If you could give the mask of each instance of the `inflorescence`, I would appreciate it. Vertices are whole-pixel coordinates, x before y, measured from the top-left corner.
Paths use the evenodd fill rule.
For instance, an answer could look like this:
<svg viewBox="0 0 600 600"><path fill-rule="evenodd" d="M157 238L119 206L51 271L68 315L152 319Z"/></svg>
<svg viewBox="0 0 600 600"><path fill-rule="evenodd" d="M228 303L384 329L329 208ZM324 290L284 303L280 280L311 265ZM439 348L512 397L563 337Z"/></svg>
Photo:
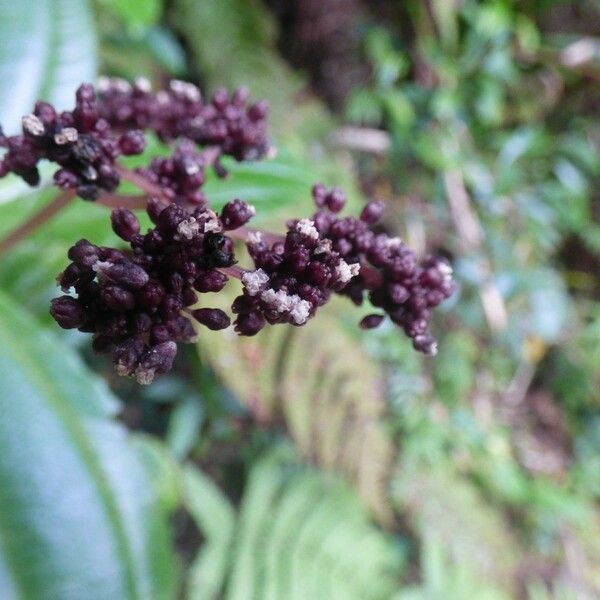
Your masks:
<svg viewBox="0 0 600 600"><path fill-rule="evenodd" d="M231 317L221 309L201 306L205 294L220 292L231 277L241 280L242 290L233 302L234 328L239 335L253 336L268 324L304 325L335 294L346 296L359 306L367 299L378 311L365 316L360 323L363 328L377 327L387 316L407 334L416 349L426 354L436 353L436 343L428 328L432 310L453 293L452 269L446 259L429 257L420 262L401 239L373 230L383 213L382 202L368 202L358 218L339 216L347 201L340 189L327 190L321 183L312 187L316 211L311 217L289 220L285 236L250 229L246 225L257 211L243 200L234 199L215 214L202 190L207 165L213 165L222 176L224 171L217 161L222 153L243 161L263 157L269 150L265 124L267 108L263 102L248 105L248 92L242 88L231 95L220 89L206 105L197 87L177 80L155 94L144 79L132 85L121 80L102 79L97 93L86 83L77 90L75 110L58 114L51 105L38 101L33 113L23 118L23 134L0 139L6 151L0 162L0 177L14 172L31 185L39 184L38 162L44 158L60 165L53 179L60 188L73 189L82 198L118 207L111 213L113 231L129 246L125 249L97 246L87 240L80 240L67 252L71 262L57 280L65 295L52 300L50 313L61 327L93 334L93 350L111 354L118 373L146 384L171 368L179 343L194 341L201 326L217 331L231 326ZM142 130L154 132L163 141L175 144L171 156L153 158L147 166L128 173L116 161L122 155L142 154L146 144ZM138 218L126 207L131 198L114 194L123 173L145 193L140 198L154 226L142 234ZM234 239L244 239L254 267L249 270L236 265Z"/></svg>

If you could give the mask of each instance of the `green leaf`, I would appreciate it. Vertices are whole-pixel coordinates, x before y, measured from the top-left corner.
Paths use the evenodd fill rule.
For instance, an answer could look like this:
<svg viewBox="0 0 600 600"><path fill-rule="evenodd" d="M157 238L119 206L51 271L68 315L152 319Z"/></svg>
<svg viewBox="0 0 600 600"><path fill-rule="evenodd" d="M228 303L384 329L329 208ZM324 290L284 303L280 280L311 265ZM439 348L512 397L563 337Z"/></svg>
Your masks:
<svg viewBox="0 0 600 600"><path fill-rule="evenodd" d="M401 557L390 536L375 527L357 498L343 481L312 468L303 468L296 463L289 447L280 446L253 464L238 514L229 502L206 476L191 468L185 470L187 507L206 540L192 569L193 576L189 591L189 598L212 598L277 600L281 598L292 600L339 598L369 600L390 598L401 563Z"/></svg>
<svg viewBox="0 0 600 600"><path fill-rule="evenodd" d="M134 30L144 29L157 23L161 16L163 8L162 4L162 0L104 0L104 4L108 6L119 18L126 26Z"/></svg>
<svg viewBox="0 0 600 600"><path fill-rule="evenodd" d="M105 385L88 372L78 358L5 296L0 294L0 477L0 578L4 598L40 599L173 598L175 567L163 514L158 510L147 473L122 427L111 421L119 405Z"/></svg>
<svg viewBox="0 0 600 600"><path fill-rule="evenodd" d="M21 116L31 109L38 98L51 102L61 109L72 106L74 92L81 82L93 80L96 75L97 62L95 30L88 0L0 0L0 78L2 85L0 89L0 120L6 133L14 133L19 129Z"/></svg>

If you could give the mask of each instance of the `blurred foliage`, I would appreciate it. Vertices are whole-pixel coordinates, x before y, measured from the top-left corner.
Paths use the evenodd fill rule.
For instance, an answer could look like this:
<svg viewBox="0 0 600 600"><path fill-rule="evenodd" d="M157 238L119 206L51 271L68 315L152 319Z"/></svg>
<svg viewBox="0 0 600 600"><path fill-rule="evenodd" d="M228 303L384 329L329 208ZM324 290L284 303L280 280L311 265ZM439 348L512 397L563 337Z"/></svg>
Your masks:
<svg viewBox="0 0 600 600"><path fill-rule="evenodd" d="M0 71L7 83L0 92L0 122L13 126L39 95L66 106L78 81L93 79L98 60L104 73L133 78L144 75L157 84L175 76L198 82L207 94L219 86L249 85L254 97L268 99L274 112L270 125L279 156L263 163L228 164L229 179L209 178L205 191L217 207L236 196L256 204L265 224L279 229L286 218L311 212L309 186L318 179L348 189L354 209L365 195L387 198L386 228L404 236L419 252L440 251L451 257L461 289L438 319L439 356L421 359L391 325L358 336L355 325L363 313L341 299L303 329L273 328L252 339L236 340L228 332L201 334L197 350L184 353L175 371L147 390L114 378L78 335L46 330L48 301L75 235L102 244L115 243L105 209L78 201L0 261L0 448L0 597L59 597L330 598L587 600L600 596L600 448L599 159L598 96L600 15L597 2L408 0L402 3L363 0L352 18L365 54L351 57L370 78L350 94L343 114L332 115L307 84L310 74L294 71L278 51L278 33L295 25L277 22L274 0L60 1L12 4L0 1ZM0 182L0 236L50 199L46 188L32 194L10 178ZM383 132L386 145L375 152L345 148L338 125L357 126L360 138ZM342 2L323 0L329 10L316 11L335 21ZM140 161L169 151L154 140ZM91 374L89 367L102 373L113 392ZM135 435L110 422L117 415ZM169 545L165 516L170 515L173 540ZM78 510L60 512L73 497ZM95 545L107 538L106 556Z"/></svg>

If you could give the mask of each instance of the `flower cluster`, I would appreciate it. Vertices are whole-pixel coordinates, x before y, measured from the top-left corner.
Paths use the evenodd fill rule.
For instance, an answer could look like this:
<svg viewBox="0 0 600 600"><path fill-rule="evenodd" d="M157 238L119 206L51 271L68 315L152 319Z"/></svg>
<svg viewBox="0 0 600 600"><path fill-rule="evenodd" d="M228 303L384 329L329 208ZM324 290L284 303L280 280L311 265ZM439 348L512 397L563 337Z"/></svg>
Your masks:
<svg viewBox="0 0 600 600"><path fill-rule="evenodd" d="M98 247L86 240L80 240L68 251L71 263L58 278L64 292L75 291L76 297L67 294L52 301L51 314L62 328L74 328L93 334L93 347L98 352L112 352L115 365L119 374L133 376L142 384L150 383L156 375L170 370L179 342L191 342L196 336L190 318L214 331L229 326L231 320L222 310L214 308L190 308L198 304L198 294L221 291L228 278L222 271L234 264L232 241L222 233L224 226L218 216L208 208L197 208L191 211L173 203L164 205L158 200L150 200L147 211L155 226L142 236L138 219L128 210L122 208L112 211L112 225L115 232L131 246L128 252L106 247ZM223 211L226 221L228 214L240 212L240 200L225 206ZM245 205L247 215L253 211Z"/></svg>
<svg viewBox="0 0 600 600"><path fill-rule="evenodd" d="M38 164L43 158L56 163L61 167L54 175L55 184L64 189L76 189L79 196L88 200L95 200L100 189L111 192L117 188L120 178L115 168L115 161L119 156L139 154L144 150L145 141L142 133L134 128L118 135L111 131L108 122L99 116L97 100L92 85L82 84L76 92L76 104L74 110L57 113L53 106L44 102L37 102L33 112L22 118L22 134L8 137L0 134L0 146L7 149L0 162L0 178L12 172L19 176L28 184L34 186L39 184L40 178Z"/></svg>
<svg viewBox="0 0 600 600"><path fill-rule="evenodd" d="M426 354L435 354L437 350L435 338L428 332L431 310L452 295L455 287L452 278L452 268L444 258L429 257L419 263L415 255L400 238L374 232L371 228L380 218L383 212L383 203L374 200L365 206L359 218L337 216L345 204L345 199L341 191L335 188L328 193L323 185L318 184L313 187L313 198L318 209L312 218L320 236L330 240L333 249L352 266L360 264L360 273L343 288L340 293L349 297L358 305L362 304L366 295L374 306L380 309L412 339L414 348ZM383 314L370 314L362 320L361 326L365 328L377 327L383 320Z"/></svg>
<svg viewBox="0 0 600 600"><path fill-rule="evenodd" d="M290 223L290 227L283 241L276 241L269 245L260 233L252 233L246 245L257 268L242 275L243 293L235 299L232 309L237 315L234 328L242 335L254 335L266 324L286 323L294 325L303 325L315 312L317 308L325 304L333 292L343 289L353 276L358 274L360 268L358 264L350 265L333 250L331 241L320 235L313 221L305 218Z"/></svg>
<svg viewBox="0 0 600 600"><path fill-rule="evenodd" d="M171 81L167 89L153 92L148 80L140 79L133 84L120 79L101 78L98 87L101 114L112 126L123 130L136 129L153 130L163 141L168 142L181 137L187 138L202 146L217 146L223 154L231 156L238 160L255 160L265 155L270 147L266 132L266 118L269 109L264 101L248 105L249 91L245 88L240 88L230 95L225 89L219 89L214 93L211 102L205 103L199 89L191 83L175 80Z"/></svg>
<svg viewBox="0 0 600 600"><path fill-rule="evenodd" d="M219 215L212 211L202 188L208 164L222 174L218 159L223 153L240 160L263 158L269 148L265 122L267 107L264 102L248 104L248 90L240 89L231 95L221 89L205 104L196 85L173 80L166 89L154 93L145 79L132 84L116 79L101 79L98 96L91 85L85 83L77 90L75 109L59 113L49 104L38 101L33 112L22 119L22 134L8 137L0 133L0 147L7 149L0 160L0 177L13 172L31 185L39 184L38 162L44 158L60 165L53 182L61 188L75 190L80 197L118 208L112 211L112 228L129 246L126 250L99 246L82 239L69 249L70 263L57 280L65 294L52 302L51 314L61 327L92 333L95 351L112 354L117 371L145 384L171 368L179 343L192 341L200 324L214 330L229 327L231 319L223 310L199 306L200 295L222 290L231 275L242 280L242 292L233 300L234 327L239 335L254 335L268 324L304 325L335 294L344 295L360 306L366 298L381 312L366 315L361 322L363 328L377 327L387 314L411 338L416 349L428 354L435 354L435 340L428 331L432 309L453 293L452 271L446 260L430 257L420 262L401 240L373 230L383 211L382 202L367 203L359 218L338 216L346 204L344 193L316 184L312 192L317 209L311 218L289 220L285 236L245 228L256 210L238 198L225 205ZM153 158L148 165L132 172L117 163L119 156L141 154L145 145L143 130L154 131L164 142L176 142L170 156ZM249 271L235 265L234 244L226 234L244 240L254 265ZM138 196L120 196L114 193L122 176L145 192ZM145 208L154 226L142 234L137 216L122 206Z"/></svg>

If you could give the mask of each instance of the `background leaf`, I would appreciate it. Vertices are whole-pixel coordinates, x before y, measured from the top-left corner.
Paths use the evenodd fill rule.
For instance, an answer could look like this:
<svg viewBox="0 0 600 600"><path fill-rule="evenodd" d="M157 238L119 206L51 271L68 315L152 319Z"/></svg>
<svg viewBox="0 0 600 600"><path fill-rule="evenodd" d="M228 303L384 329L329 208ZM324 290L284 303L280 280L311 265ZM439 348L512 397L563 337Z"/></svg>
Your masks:
<svg viewBox="0 0 600 600"><path fill-rule="evenodd" d="M15 2L8 0L0 0L0 79L2 83L0 91L0 118L5 132L9 134L17 133L20 126L21 116L31 109L38 98L49 101L62 110L73 104L73 92L84 81L92 81L96 78L97 62L96 35L89 0L22 0Z"/></svg>
<svg viewBox="0 0 600 600"><path fill-rule="evenodd" d="M173 596L176 570L170 548L164 515L158 511L145 470L122 427L110 421L119 405L103 384L89 373L73 353L2 294L0 300L0 477L0 579L9 582L3 589L2 598L73 598L168 598Z"/></svg>

